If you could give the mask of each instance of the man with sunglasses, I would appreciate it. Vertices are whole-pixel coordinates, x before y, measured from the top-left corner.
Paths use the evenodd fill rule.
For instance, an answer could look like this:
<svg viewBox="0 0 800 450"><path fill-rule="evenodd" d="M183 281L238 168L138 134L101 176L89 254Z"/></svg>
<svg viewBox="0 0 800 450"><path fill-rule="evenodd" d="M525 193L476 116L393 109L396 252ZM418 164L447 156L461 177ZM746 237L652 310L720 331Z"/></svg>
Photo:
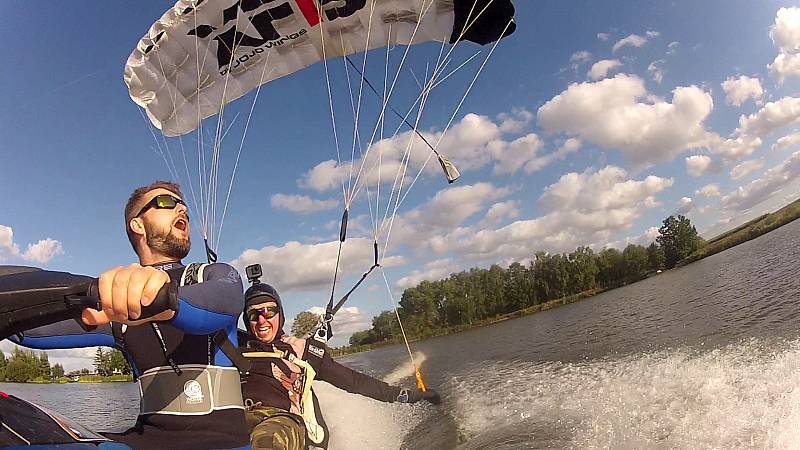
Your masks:
<svg viewBox="0 0 800 450"><path fill-rule="evenodd" d="M329 440L328 429L322 417L318 401L310 386L314 379L325 381L348 392L362 395L384 402L397 402L414 403L423 399L437 405L440 401L439 395L431 389L425 392L393 386L344 366L333 360L323 343L287 336L283 330L285 318L280 296L272 286L257 281L246 291L244 313L247 333L240 333L239 340L241 354L251 362L249 374L243 378L242 391L247 409L246 415L253 449L301 450L308 445L326 448Z"/></svg>
<svg viewBox="0 0 800 450"><path fill-rule="evenodd" d="M43 349L107 346L122 350L140 384L140 412L135 426L123 433L107 435L134 448L206 449L247 448L249 441L244 415L239 373L217 343L220 335L236 344L236 322L243 306L242 283L237 271L227 264L192 264L185 268L181 261L190 251L189 219L179 186L169 182L157 182L134 190L126 205L124 213L127 236L140 262L103 272L98 281L102 311L86 309L82 314L83 327L71 320L27 331L18 341L22 345ZM147 318L141 318L142 307L150 305L161 287L170 282L179 283L177 311L165 310Z"/></svg>

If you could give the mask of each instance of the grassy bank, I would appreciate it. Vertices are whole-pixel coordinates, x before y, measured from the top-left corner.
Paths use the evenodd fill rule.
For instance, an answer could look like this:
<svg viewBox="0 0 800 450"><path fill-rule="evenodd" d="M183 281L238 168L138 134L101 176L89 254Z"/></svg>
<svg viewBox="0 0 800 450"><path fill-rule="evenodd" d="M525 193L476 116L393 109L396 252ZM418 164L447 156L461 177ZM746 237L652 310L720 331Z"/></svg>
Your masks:
<svg viewBox="0 0 800 450"><path fill-rule="evenodd" d="M720 252L753 239L788 223L800 218L800 199L793 202L774 212L767 214L761 216L713 238L708 241L706 245L693 253L688 257L681 261L679 265L685 265Z"/></svg>

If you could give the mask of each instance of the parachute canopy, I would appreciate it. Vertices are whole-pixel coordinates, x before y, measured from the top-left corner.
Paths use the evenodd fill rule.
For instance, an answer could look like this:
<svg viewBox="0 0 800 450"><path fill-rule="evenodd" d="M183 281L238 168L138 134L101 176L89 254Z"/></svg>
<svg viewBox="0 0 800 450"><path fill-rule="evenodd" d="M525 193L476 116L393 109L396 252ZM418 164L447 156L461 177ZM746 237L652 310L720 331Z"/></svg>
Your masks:
<svg viewBox="0 0 800 450"><path fill-rule="evenodd" d="M131 98L145 110L151 122L167 136L178 136L196 129L202 120L218 113L225 104L242 96L259 85L287 75L327 58L343 56L392 45L408 45L431 41L454 43L463 39L485 45L512 33L515 28L512 0L340 0L180 0L153 25L128 58L124 74Z"/></svg>

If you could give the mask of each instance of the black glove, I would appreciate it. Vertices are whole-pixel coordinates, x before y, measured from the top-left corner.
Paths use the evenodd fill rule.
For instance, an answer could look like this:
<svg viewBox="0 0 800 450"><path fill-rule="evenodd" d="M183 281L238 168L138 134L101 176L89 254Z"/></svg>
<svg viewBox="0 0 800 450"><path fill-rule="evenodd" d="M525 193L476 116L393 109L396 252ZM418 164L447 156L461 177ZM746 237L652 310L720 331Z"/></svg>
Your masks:
<svg viewBox="0 0 800 450"><path fill-rule="evenodd" d="M428 387L424 393L418 390L402 389L397 398L397 402L410 403L415 403L422 400L425 400L432 404L437 405L441 403L441 397L436 391Z"/></svg>

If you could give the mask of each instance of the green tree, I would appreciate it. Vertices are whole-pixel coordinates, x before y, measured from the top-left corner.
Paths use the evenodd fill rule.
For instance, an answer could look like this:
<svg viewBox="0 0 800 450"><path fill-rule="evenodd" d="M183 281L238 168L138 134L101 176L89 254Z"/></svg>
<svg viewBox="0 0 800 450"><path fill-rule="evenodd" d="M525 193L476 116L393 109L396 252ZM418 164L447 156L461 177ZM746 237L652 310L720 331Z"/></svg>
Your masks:
<svg viewBox="0 0 800 450"><path fill-rule="evenodd" d="M705 243L699 236L695 228L691 223L689 219L682 215L670 216L665 219L662 226L659 230L660 235L657 238L657 242L663 250L665 258L665 266L668 268L674 268L678 262L689 255Z"/></svg>
<svg viewBox="0 0 800 450"><path fill-rule="evenodd" d="M106 376L111 375L113 370L110 363L111 357L111 351L104 351L102 347L98 347L95 355L94 362L95 369L97 374L102 376Z"/></svg>
<svg viewBox="0 0 800 450"><path fill-rule="evenodd" d="M113 349L108 353L107 358L107 366L106 370L109 374L118 373L125 375L131 374L131 370L129 365L123 354L119 350Z"/></svg>
<svg viewBox="0 0 800 450"><path fill-rule="evenodd" d="M365 330L354 332L351 336L348 343L352 346L364 345L370 343L371 334L370 336L370 330Z"/></svg>
<svg viewBox="0 0 800 450"><path fill-rule="evenodd" d="M649 245L647 250L648 262L650 271L655 271L663 269L665 266L665 256L663 250L654 242Z"/></svg>
<svg viewBox="0 0 800 450"><path fill-rule="evenodd" d="M0 350L0 382L5 381L5 372L8 362L6 358L4 353Z"/></svg>
<svg viewBox="0 0 800 450"><path fill-rule="evenodd" d="M52 367L52 368L51 372L54 379L60 378L65 376L64 370L62 365L58 363Z"/></svg>
<svg viewBox="0 0 800 450"><path fill-rule="evenodd" d="M38 371L40 376L46 379L51 379L52 375L50 366L48 356L46 352L42 352L39 356L38 361Z"/></svg>
<svg viewBox="0 0 800 450"><path fill-rule="evenodd" d="M646 276L649 268L649 262L647 253L647 249L642 246L633 244L629 244L623 251L623 257L625 261L626 277L627 279L632 281L640 279Z"/></svg>
<svg viewBox="0 0 800 450"><path fill-rule="evenodd" d="M295 318L291 328L291 334L296 337L301 338L308 337L317 327L320 324L321 320L320 316L309 311L301 311Z"/></svg>

